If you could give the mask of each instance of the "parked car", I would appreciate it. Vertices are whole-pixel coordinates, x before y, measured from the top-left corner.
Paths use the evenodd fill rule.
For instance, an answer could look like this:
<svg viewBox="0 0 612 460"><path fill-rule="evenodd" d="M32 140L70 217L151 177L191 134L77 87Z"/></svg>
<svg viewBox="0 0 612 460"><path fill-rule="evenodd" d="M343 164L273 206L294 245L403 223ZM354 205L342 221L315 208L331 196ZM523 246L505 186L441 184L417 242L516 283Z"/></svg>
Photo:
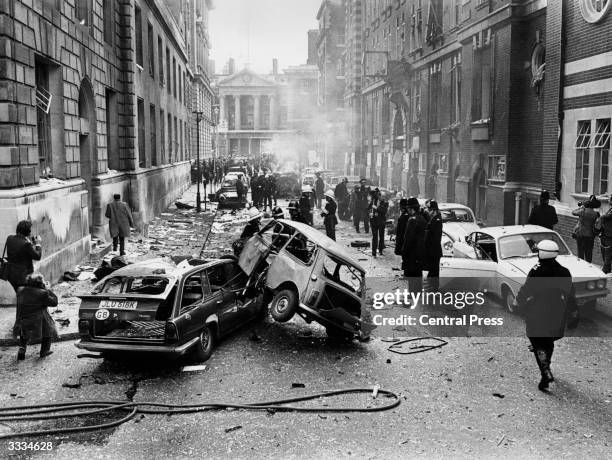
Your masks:
<svg viewBox="0 0 612 460"><path fill-rule="evenodd" d="M560 249L557 261L568 269L572 276L575 293L575 300L578 306L594 306L598 298L605 297L608 293L606 275L596 266L573 255L559 234L544 227L532 225L506 226L482 228L469 234L463 241L454 242L454 257L442 258L440 265L441 286L460 278L469 279L479 284L478 288L499 295L510 312L514 312L514 300L520 288L524 283L529 272L538 261L536 244L543 240L554 240Z"/></svg>
<svg viewBox="0 0 612 460"><path fill-rule="evenodd" d="M238 174L231 173L226 175L222 183L217 192L213 194L209 194L210 201L218 202L220 208L245 208L247 201L246 192L247 186ZM237 181L242 181L244 190L243 195L239 197L237 191Z"/></svg>
<svg viewBox="0 0 612 460"><path fill-rule="evenodd" d="M176 357L189 353L197 361L204 361L211 356L215 343L224 336L267 312L259 297L246 298L243 294L247 277L238 266L237 261L228 258L209 261L195 261L201 265L178 266L156 259L129 265L115 271L96 284L91 294L81 296L82 302L79 311L79 331L81 339L76 346L81 349L109 354L132 352L151 353Z"/></svg>
<svg viewBox="0 0 612 460"><path fill-rule="evenodd" d="M344 248L320 232L305 224L281 219L269 223L257 234L247 241L240 256L239 265L249 276L248 288L262 293L265 303L270 302L270 314L276 321L283 322L289 321L296 313L308 322L317 321L325 327L329 336L343 338L361 337L361 312L365 299L365 270L356 262L347 256Z"/></svg>

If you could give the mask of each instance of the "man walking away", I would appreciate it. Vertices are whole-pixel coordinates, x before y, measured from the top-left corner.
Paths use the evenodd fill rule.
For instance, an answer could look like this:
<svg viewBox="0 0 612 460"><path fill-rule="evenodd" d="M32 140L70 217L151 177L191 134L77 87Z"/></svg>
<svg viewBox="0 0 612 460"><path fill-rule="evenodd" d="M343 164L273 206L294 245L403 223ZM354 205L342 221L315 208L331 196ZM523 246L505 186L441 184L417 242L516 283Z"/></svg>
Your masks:
<svg viewBox="0 0 612 460"><path fill-rule="evenodd" d="M334 191L335 196L338 204L338 215L341 220L347 220L348 207L349 195L347 187L348 179L344 178L336 187Z"/></svg>
<svg viewBox="0 0 612 460"><path fill-rule="evenodd" d="M439 290L440 260L442 256L442 250L441 241L443 232L442 228L443 226L442 217L438 207L438 203L434 200L430 200L428 203L429 221L426 228L425 242L426 260L426 264L425 268L428 272L427 278L430 291L435 291Z"/></svg>
<svg viewBox="0 0 612 460"><path fill-rule="evenodd" d="M577 327L578 319L576 306L573 300L572 278L569 270L556 261L559 250L558 244L551 240L542 240L537 245L539 261L530 271L525 283L518 293L515 304L525 311L526 317L526 333L530 341L541 375L538 390L547 391L550 383L554 381L550 366L554 348L554 342L564 336L566 322L569 329Z"/></svg>
<svg viewBox="0 0 612 460"><path fill-rule="evenodd" d="M571 214L579 218L572 236L576 238L578 251L578 257L588 262L592 262L592 254L596 232L595 227L597 220L600 216L599 212L595 211L594 208L600 208L601 202L592 194L588 201L579 204L580 208L573 210Z"/></svg>
<svg viewBox="0 0 612 460"><path fill-rule="evenodd" d="M408 284L410 292L420 292L422 289L422 272L424 263L425 251L425 229L428 222L420 210L420 205L418 201L415 197L410 197L407 202L407 208L409 217L406 223L402 247L402 267L404 271L404 276L408 278Z"/></svg>
<svg viewBox="0 0 612 460"><path fill-rule="evenodd" d="M372 256L376 258L376 252L378 249L379 255L383 255L383 249L385 248L384 237L388 208L389 208L388 202L383 198L381 193L377 187L372 193L372 199L369 208L369 218L372 231Z"/></svg>
<svg viewBox="0 0 612 460"><path fill-rule="evenodd" d="M316 172L315 175L316 175L315 186L315 191L316 205L317 209L321 209L322 205L322 201L324 194L325 184L321 176L321 172Z"/></svg>
<svg viewBox="0 0 612 460"><path fill-rule="evenodd" d="M549 204L550 194L547 190L541 191L540 200L540 204L534 207L529 217L528 222L529 224L542 226L552 230L554 226L558 223L558 219L555 208Z"/></svg>
<svg viewBox="0 0 612 460"><path fill-rule="evenodd" d="M126 203L120 201L120 194L114 194L114 201L108 204L106 210L105 215L109 220L109 228L111 236L113 239L113 251L116 251L118 244L120 249L120 256L125 255L125 238L129 236L130 230L134 225L131 213Z"/></svg>
<svg viewBox="0 0 612 460"><path fill-rule="evenodd" d="M8 263L3 277L10 283L16 292L19 287L24 285L27 276L33 273L33 260L40 260L42 255L41 240L40 236L32 237L31 234L32 223L28 220L24 220L19 222L16 228L16 235L8 235L5 245L5 249Z"/></svg>
<svg viewBox="0 0 612 460"><path fill-rule="evenodd" d="M360 233L359 226L360 221L363 221L364 225L365 233L369 233L369 225L368 208L369 204L368 199L371 190L366 185L365 177L360 180L360 185L355 192L355 201L353 213L353 222L357 233Z"/></svg>
<svg viewBox="0 0 612 460"><path fill-rule="evenodd" d="M334 195L332 191L328 190L324 195L326 199L326 204L324 209L321 214L324 219L324 224L326 231L328 237L335 241L335 227L338 223L336 215L337 205L334 199Z"/></svg>

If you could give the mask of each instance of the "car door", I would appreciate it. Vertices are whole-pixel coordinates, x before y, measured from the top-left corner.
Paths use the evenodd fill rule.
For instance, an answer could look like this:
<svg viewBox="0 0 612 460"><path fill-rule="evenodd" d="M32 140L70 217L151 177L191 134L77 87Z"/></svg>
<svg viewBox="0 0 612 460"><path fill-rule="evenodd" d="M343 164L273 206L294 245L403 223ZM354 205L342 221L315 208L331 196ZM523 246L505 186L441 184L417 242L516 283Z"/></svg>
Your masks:
<svg viewBox="0 0 612 460"><path fill-rule="evenodd" d="M443 257L440 262L440 286L451 290L462 289L479 291L490 290L496 279L497 263L488 251L490 248L485 244L495 244L495 240L489 235L479 232L475 232L466 237L466 242L454 242L454 257Z"/></svg>
<svg viewBox="0 0 612 460"><path fill-rule="evenodd" d="M241 322L240 318L241 314L237 304L237 295L228 286L228 275L224 263L218 263L206 269L207 278L211 292L211 298L214 312L217 316L218 320L219 333L223 335L239 326Z"/></svg>
<svg viewBox="0 0 612 460"><path fill-rule="evenodd" d="M201 269L185 277L179 285L178 294L178 315L175 322L180 337L188 340L198 335L207 318L214 312L214 304L208 284L205 269Z"/></svg>

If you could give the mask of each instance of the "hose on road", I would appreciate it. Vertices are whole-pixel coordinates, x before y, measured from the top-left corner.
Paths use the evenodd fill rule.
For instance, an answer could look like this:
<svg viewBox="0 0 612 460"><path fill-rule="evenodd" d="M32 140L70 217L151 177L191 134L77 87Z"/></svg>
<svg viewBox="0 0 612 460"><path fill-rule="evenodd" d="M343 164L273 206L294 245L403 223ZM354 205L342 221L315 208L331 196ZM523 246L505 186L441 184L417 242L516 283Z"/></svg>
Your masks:
<svg viewBox="0 0 612 460"><path fill-rule="evenodd" d="M377 412L389 410L396 407L400 404L400 397L392 391L375 388L353 388L328 391L305 396L255 403L240 404L228 402L205 402L198 404L172 404L153 402L142 402L107 400L98 401L92 400L34 405L18 406L0 408L0 422L22 422L38 420L50 420L75 417L82 417L117 411L129 411L128 415L116 420L109 422L91 425L55 428L43 430L17 432L0 434L0 440L27 437L33 437L102 430L118 426L132 419L138 414L148 414L167 415L195 413L213 410L239 409L248 410L264 410L270 412L296 412L300 413L325 412ZM341 395L374 392L393 400L386 404L362 407L302 407L290 404L293 403L307 401Z"/></svg>

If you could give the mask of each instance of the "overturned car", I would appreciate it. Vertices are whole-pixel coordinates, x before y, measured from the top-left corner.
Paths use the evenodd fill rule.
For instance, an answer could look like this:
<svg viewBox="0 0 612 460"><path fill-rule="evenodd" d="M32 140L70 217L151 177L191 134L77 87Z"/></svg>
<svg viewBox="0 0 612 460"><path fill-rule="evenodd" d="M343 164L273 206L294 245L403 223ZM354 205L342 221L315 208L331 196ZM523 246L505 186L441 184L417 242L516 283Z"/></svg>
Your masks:
<svg viewBox="0 0 612 460"><path fill-rule="evenodd" d="M264 303L270 303L270 314L276 321L287 322L297 313L307 322L316 321L324 326L329 336L342 339L361 338L361 313L365 297L365 270L345 254L345 250L334 241L306 224L281 219L269 222L261 231L246 242L240 256L239 265L248 276L247 291L263 294Z"/></svg>
<svg viewBox="0 0 612 460"><path fill-rule="evenodd" d="M91 294L81 296L82 302L79 311L79 332L81 339L75 346L82 349L103 353L109 356L132 352L152 353L176 357L189 353L195 361L203 361L209 358L217 340L256 318L264 316L267 312L259 297L246 298L243 294L247 278L234 259L229 258L209 261L195 260L187 264L176 265L157 259L129 265L115 271L96 284Z"/></svg>

